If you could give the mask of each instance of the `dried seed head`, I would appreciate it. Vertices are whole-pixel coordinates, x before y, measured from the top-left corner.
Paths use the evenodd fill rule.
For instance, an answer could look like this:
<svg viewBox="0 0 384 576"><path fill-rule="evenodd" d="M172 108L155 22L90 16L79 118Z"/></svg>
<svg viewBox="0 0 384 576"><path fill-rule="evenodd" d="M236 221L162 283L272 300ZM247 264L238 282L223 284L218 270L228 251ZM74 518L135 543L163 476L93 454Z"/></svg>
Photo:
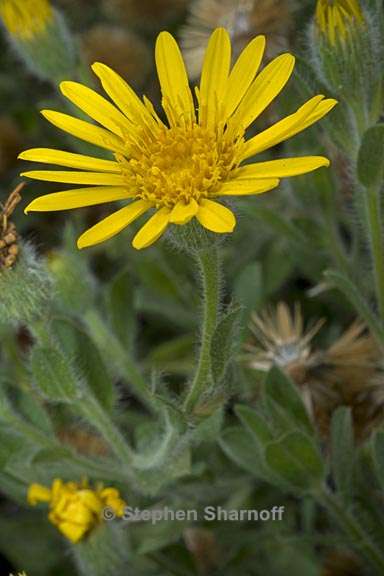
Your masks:
<svg viewBox="0 0 384 576"><path fill-rule="evenodd" d="M0 203L0 268L10 268L15 264L19 250L17 243L18 239L18 235L14 223L10 222L9 219L21 199L20 193L25 184L20 184L9 196L6 202L3 206Z"/></svg>

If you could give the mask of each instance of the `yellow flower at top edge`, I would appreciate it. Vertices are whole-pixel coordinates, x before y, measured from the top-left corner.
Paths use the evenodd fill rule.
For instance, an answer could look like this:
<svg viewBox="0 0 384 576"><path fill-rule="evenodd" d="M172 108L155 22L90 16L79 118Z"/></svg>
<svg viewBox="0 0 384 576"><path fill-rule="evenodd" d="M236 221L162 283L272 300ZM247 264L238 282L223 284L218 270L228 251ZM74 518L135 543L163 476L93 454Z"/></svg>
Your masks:
<svg viewBox="0 0 384 576"><path fill-rule="evenodd" d="M29 487L27 498L30 505L35 505L40 502L49 503L50 507L48 518L61 532L64 536L74 543L78 542L103 520L103 511L108 507L116 517L122 517L126 505L116 488L104 488L101 484L94 489L89 487L86 480L81 483L71 482L64 483L61 479L54 479L51 489L39 484L33 484Z"/></svg>
<svg viewBox="0 0 384 576"><path fill-rule="evenodd" d="M326 36L331 45L335 45L337 40L345 41L348 35L349 26L355 23L362 24L364 20L362 12L358 0L317 0L316 17L317 24L322 34Z"/></svg>
<svg viewBox="0 0 384 576"><path fill-rule="evenodd" d="M287 83L293 71L295 58L287 53L280 55L259 72L265 46L265 38L259 35L246 46L231 70L231 45L228 32L221 27L212 34L206 51L200 83L196 90L197 112L182 57L175 39L167 32L160 33L156 43L155 57L162 94L162 104L167 120L165 124L147 98L140 99L123 79L103 63L95 63L92 68L113 104L94 91L76 82L63 82L60 86L62 93L74 104L100 125L95 125L60 112L45 110L41 113L55 126L79 138L113 152L114 160L107 160L56 150L40 148L26 151L19 155L21 159L77 169L73 171L37 170L21 174L33 179L81 185L73 190L45 195L32 201L25 211L56 211L122 200L130 202L83 233L78 240L78 247L83 248L108 240L146 212L154 211L133 239L133 246L137 249L148 247L162 235L169 225L184 225L195 217L204 228L219 234L233 232L236 222L233 212L217 199L263 193L277 187L281 178L303 174L330 164L326 158L318 156L287 158L243 165L244 161L295 135L319 120L335 106L336 100L315 96L301 106L293 113L250 139L245 139L245 131L276 97Z"/></svg>
<svg viewBox="0 0 384 576"><path fill-rule="evenodd" d="M53 16L53 11L49 0L0 0L0 15L8 32L13 36L22 40L31 40L43 32L52 20Z"/></svg>

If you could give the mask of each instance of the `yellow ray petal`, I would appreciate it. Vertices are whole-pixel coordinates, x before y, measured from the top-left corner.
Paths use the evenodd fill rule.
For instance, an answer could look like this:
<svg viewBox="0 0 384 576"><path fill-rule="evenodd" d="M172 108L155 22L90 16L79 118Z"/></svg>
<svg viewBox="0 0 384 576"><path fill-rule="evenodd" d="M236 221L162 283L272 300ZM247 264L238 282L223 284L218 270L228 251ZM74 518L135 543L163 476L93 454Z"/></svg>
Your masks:
<svg viewBox="0 0 384 576"><path fill-rule="evenodd" d="M246 143L242 157L243 160L263 151L295 135L309 126L318 120L326 114L337 104L337 100L329 99L324 100L324 96L320 95L314 97L301 106L298 110L252 138Z"/></svg>
<svg viewBox="0 0 384 576"><path fill-rule="evenodd" d="M338 101L333 99L325 99L312 111L304 121L302 125L297 127L295 134L300 132L313 124L322 118L332 110L338 103Z"/></svg>
<svg viewBox="0 0 384 576"><path fill-rule="evenodd" d="M202 226L211 231L218 233L227 233L232 232L236 224L236 220L233 212L221 204L212 200L204 199L200 201L199 211L198 211L196 216Z"/></svg>
<svg viewBox="0 0 384 576"><path fill-rule="evenodd" d="M220 196L226 196L233 195L237 196L259 194L266 192L278 186L280 182L280 180L276 178L266 179L257 179L250 176L249 177L241 175L226 183L219 189L217 194Z"/></svg>
<svg viewBox="0 0 384 576"><path fill-rule="evenodd" d="M228 82L228 87L225 99L225 118L228 118L234 112L249 88L258 70L261 63L265 48L265 36L256 36L246 47L241 53L230 74Z"/></svg>
<svg viewBox="0 0 384 576"><path fill-rule="evenodd" d="M134 125L144 124L153 129L156 127L156 123L149 111L131 87L119 75L106 65L101 63L96 63L92 65L92 69L100 80L105 91L120 109Z"/></svg>
<svg viewBox="0 0 384 576"><path fill-rule="evenodd" d="M248 179L257 178L255 179L282 178L300 175L317 169L324 166L329 166L330 162L327 158L319 156L308 156L306 157L287 158L251 164L238 169L234 175L234 179Z"/></svg>
<svg viewBox="0 0 384 576"><path fill-rule="evenodd" d="M173 209L170 215L170 223L179 224L185 224L193 218L196 214L199 208L197 202L192 198L188 205L183 202L178 202Z"/></svg>
<svg viewBox="0 0 384 576"><path fill-rule="evenodd" d="M89 170L93 170L102 172L119 173L121 172L120 164L114 161L101 159L79 154L72 153L64 151L44 148L37 148L24 151L18 157L19 159L50 164L55 164L61 166Z"/></svg>
<svg viewBox="0 0 384 576"><path fill-rule="evenodd" d="M174 38L167 32L163 32L157 37L155 54L157 70L164 102L165 112L170 105L176 112L178 121L190 125L195 118L194 106L184 62L179 48Z"/></svg>
<svg viewBox="0 0 384 576"><path fill-rule="evenodd" d="M79 83L69 81L65 81L60 84L61 93L80 109L93 119L112 132L121 137L124 135L124 130L129 130L130 125L125 116L113 105L93 90Z"/></svg>
<svg viewBox="0 0 384 576"><path fill-rule="evenodd" d="M124 153L124 142L121 138L102 128L60 112L49 110L43 110L42 114L50 123L76 137L106 149L109 150Z"/></svg>
<svg viewBox="0 0 384 576"><path fill-rule="evenodd" d="M218 120L219 108L224 103L228 82L228 78L231 56L231 46L228 32L222 28L218 28L213 33L210 38L205 55L202 71L199 94L200 94L199 119L201 125L207 126L211 126Z"/></svg>
<svg viewBox="0 0 384 576"><path fill-rule="evenodd" d="M165 231L169 223L170 209L166 207L163 207L154 214L139 231L135 236L132 242L133 247L139 250L148 247L156 241Z"/></svg>
<svg viewBox="0 0 384 576"><path fill-rule="evenodd" d="M30 171L22 173L21 176L37 180L74 184L96 185L109 186L124 186L126 179L122 174L84 172L74 171L76 172L68 171Z"/></svg>
<svg viewBox="0 0 384 576"><path fill-rule="evenodd" d="M128 198L132 196L126 188L112 187L87 187L49 194L41 196L32 201L25 209L25 213L32 211L57 211L85 207Z"/></svg>
<svg viewBox="0 0 384 576"><path fill-rule="evenodd" d="M151 207L151 203L143 200L138 200L112 214L89 229L80 236L77 243L78 248L80 249L100 243L111 238L120 232L133 221L139 217Z"/></svg>
<svg viewBox="0 0 384 576"><path fill-rule="evenodd" d="M295 59L292 55L287 53L279 56L269 63L255 79L243 99L238 109L232 118L234 126L238 125L245 129L264 111L282 90L288 81L293 71L294 67Z"/></svg>

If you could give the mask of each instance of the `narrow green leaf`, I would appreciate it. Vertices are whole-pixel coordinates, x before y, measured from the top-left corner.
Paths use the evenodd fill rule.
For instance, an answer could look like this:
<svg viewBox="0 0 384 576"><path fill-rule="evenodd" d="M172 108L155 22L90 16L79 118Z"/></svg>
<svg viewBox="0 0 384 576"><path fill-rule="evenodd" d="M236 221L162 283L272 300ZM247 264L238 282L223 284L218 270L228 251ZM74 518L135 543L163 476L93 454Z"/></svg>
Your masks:
<svg viewBox="0 0 384 576"><path fill-rule="evenodd" d="M235 411L237 415L245 426L254 436L257 442L259 442L264 446L269 442L273 440L273 436L269 426L262 415L261 415L253 409L245 405L236 405Z"/></svg>
<svg viewBox="0 0 384 576"><path fill-rule="evenodd" d="M354 463L355 459L354 454L354 439L351 412L350 408L346 407L340 407L333 415L331 425L331 462L333 475L338 492L344 500L350 501L353 496L353 485Z"/></svg>
<svg viewBox="0 0 384 576"><path fill-rule="evenodd" d="M241 313L241 309L238 305L230 308L224 316L220 320L214 332L211 344L211 368L214 382L218 384L222 381L225 375L226 371L235 351L238 340L236 337Z"/></svg>
<svg viewBox="0 0 384 576"><path fill-rule="evenodd" d="M317 488L324 479L325 473L324 465L318 449L314 441L302 432L296 431L285 435L280 439L271 443L266 447L265 456L267 465L274 474L284 483L294 489L305 491Z"/></svg>
<svg viewBox="0 0 384 576"><path fill-rule="evenodd" d="M223 433L222 437L219 441L220 446L229 459L240 467L259 479L264 480L268 478L268 472L266 469L263 455L252 434L245 428L239 426L227 428Z"/></svg>
<svg viewBox="0 0 384 576"><path fill-rule="evenodd" d="M116 391L112 380L99 351L88 334L73 322L62 318L55 318L52 322L52 330L58 339L68 361L74 363L78 371L85 379L89 388L103 407L108 411L112 410L116 401Z"/></svg>
<svg viewBox="0 0 384 576"><path fill-rule="evenodd" d="M31 368L35 384L44 397L51 401L70 402L79 398L81 394L81 385L72 368L66 358L56 350L51 348L42 348L35 346L32 351L30 360L31 364Z"/></svg>
<svg viewBox="0 0 384 576"><path fill-rule="evenodd" d="M277 366L273 366L267 375L264 386L264 396L268 407L268 400L272 400L288 417L296 427L313 436L314 430L306 409L297 387L289 377ZM269 407L271 410L271 405L269 402Z"/></svg>

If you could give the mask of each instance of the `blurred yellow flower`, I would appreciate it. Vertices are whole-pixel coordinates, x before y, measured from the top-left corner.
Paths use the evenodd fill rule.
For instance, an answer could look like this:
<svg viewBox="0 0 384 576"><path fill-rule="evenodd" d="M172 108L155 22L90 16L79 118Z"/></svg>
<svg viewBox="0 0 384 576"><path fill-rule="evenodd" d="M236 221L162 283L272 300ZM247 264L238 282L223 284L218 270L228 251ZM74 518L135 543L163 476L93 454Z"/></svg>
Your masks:
<svg viewBox="0 0 384 576"><path fill-rule="evenodd" d="M13 36L22 40L31 40L43 32L52 20L53 12L50 2L47 0L0 0L0 15L8 32Z"/></svg>
<svg viewBox="0 0 384 576"><path fill-rule="evenodd" d="M265 38L259 35L247 45L230 71L231 45L228 32L220 27L211 36L205 56L200 84L196 91L198 106L197 115L181 53L175 40L168 32L162 32L157 39L155 56L162 95L162 105L169 123L162 121L147 98L140 100L122 78L104 64L96 63L92 67L115 106L89 88L74 82L61 82L61 91L69 100L101 125L97 126L59 112L46 110L41 113L54 125L75 136L113 152L115 160L106 160L57 150L33 149L22 153L19 158L79 169L83 171L30 171L21 175L34 179L91 186L42 196L31 202L25 211L55 211L131 199L130 203L86 231L78 240L78 247L83 248L108 240L150 209L156 209L154 213L134 237L133 245L137 250L149 246L161 236L170 224L183 225L195 217L204 228L216 233L232 233L236 223L234 212L218 201L217 197L240 196L263 193L278 186L281 178L303 174L330 164L326 158L319 156L288 158L241 165L246 160L295 135L319 120L335 106L336 101L320 95L313 97L291 115L246 141L245 131L285 87L293 71L295 59L291 54L285 53L276 58L258 73L265 47Z"/></svg>
<svg viewBox="0 0 384 576"><path fill-rule="evenodd" d="M90 488L85 480L81 483L69 482L65 483L59 479L55 479L50 489L39 484L32 484L29 488L27 497L29 504L34 505L40 502L45 502L50 504L49 520L73 543L78 542L96 526L102 522L104 511L108 510L110 519L115 516L122 517L126 506L117 489L113 488L104 488L101 484L94 489Z"/></svg>
<svg viewBox="0 0 384 576"><path fill-rule="evenodd" d="M337 40L345 41L348 35L348 30L350 24L363 22L363 15L358 0L317 0L316 17L317 24L320 30L327 38L332 45L335 45Z"/></svg>

